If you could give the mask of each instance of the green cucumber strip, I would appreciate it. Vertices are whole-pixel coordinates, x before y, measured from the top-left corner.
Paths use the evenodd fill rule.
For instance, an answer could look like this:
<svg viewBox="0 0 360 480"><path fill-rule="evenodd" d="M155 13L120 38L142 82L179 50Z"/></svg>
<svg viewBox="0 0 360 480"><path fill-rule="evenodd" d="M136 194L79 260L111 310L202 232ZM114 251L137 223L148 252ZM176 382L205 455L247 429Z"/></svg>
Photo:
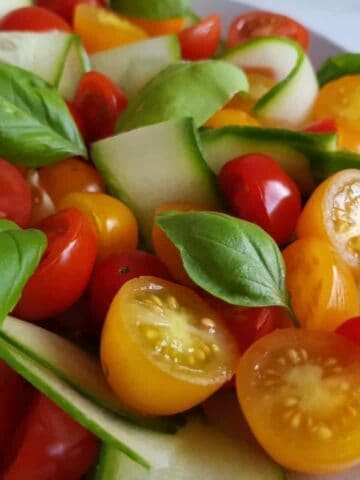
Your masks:
<svg viewBox="0 0 360 480"><path fill-rule="evenodd" d="M190 0L110 0L110 5L112 9L118 12L129 16L153 19L168 19L185 16L190 8Z"/></svg>
<svg viewBox="0 0 360 480"><path fill-rule="evenodd" d="M314 149L324 151L335 151L337 139L336 134L312 134L280 129L230 126L218 129L212 129L204 130L201 135L204 157L210 167L216 175L227 162L239 156L250 153L262 153L272 156L293 179L298 185L304 195L310 194L314 187L314 177L308 155L308 151Z"/></svg>
<svg viewBox="0 0 360 480"><path fill-rule="evenodd" d="M178 118L193 117L197 127L202 126L215 112L219 110L238 92L248 90L248 82L243 72L229 63L217 60L207 60L196 62L182 62L168 67L157 75L151 82L147 84L141 92L131 100L127 109L120 116L117 127L117 131L125 131Z"/></svg>
<svg viewBox="0 0 360 480"><path fill-rule="evenodd" d="M0 3L0 18L4 16L12 11L22 7L32 6L33 2L32 0L1 0Z"/></svg>
<svg viewBox="0 0 360 480"><path fill-rule="evenodd" d="M349 75L360 74L360 54L356 53L347 53L331 57L323 64L318 72L318 80L321 87L328 83L344 76Z"/></svg>
<svg viewBox="0 0 360 480"><path fill-rule="evenodd" d="M318 93L318 85L316 75L308 58L297 42L278 37L261 37L249 41L226 52L223 59L245 69L260 68L272 71L278 83L258 101L254 108L254 112L257 116L265 121L277 122L279 124L296 126L305 122L309 116L314 102Z"/></svg>
<svg viewBox="0 0 360 480"><path fill-rule="evenodd" d="M58 91L65 99L70 100L74 98L77 88L83 75L91 69L89 58L79 38L75 34L67 53L66 58L57 86Z"/></svg>
<svg viewBox="0 0 360 480"><path fill-rule="evenodd" d="M207 209L215 209L219 207L219 199L214 177L206 164L201 151L198 134L192 119L186 118L162 123L138 129L97 142L92 145L92 158L95 164L102 174L108 187L114 196L125 202L137 217L142 235L149 246L151 245L151 231L155 208L164 203L174 201L183 201L202 205Z"/></svg>
<svg viewBox="0 0 360 480"><path fill-rule="evenodd" d="M5 361L8 365L35 387L47 396L66 412L82 425L103 441L122 451L136 462L146 467L160 468L168 463L172 448L174 435L151 431L130 423L111 413L96 404L79 393L63 380L4 339L0 337L0 358Z"/></svg>
<svg viewBox="0 0 360 480"><path fill-rule="evenodd" d="M108 76L111 80L122 88L130 98L137 94L144 86L165 68L181 59L181 55L179 43L177 37L172 35L159 37L112 49L107 50L90 55L91 64L93 69Z"/></svg>
<svg viewBox="0 0 360 480"><path fill-rule="evenodd" d="M351 168L360 169L360 155L356 153L348 151L327 151L316 149L304 149L309 160L312 173L317 181L321 181L342 170Z"/></svg>
<svg viewBox="0 0 360 480"><path fill-rule="evenodd" d="M65 339L36 325L16 319L12 317L8 317L1 328L0 335L15 347L52 372L79 392L102 407L130 421L145 427L169 433L174 433L179 425L180 417L163 418L142 416L131 412L122 405L106 382L99 362L96 358L77 346Z"/></svg>

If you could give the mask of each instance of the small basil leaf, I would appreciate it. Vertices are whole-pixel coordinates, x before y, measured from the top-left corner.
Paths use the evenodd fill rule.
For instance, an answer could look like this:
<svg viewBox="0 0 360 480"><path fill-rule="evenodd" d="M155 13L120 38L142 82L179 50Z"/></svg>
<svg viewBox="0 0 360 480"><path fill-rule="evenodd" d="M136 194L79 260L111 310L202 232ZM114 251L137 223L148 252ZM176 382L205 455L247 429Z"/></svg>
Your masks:
<svg viewBox="0 0 360 480"><path fill-rule="evenodd" d="M13 309L21 297L21 293L26 283L37 267L46 248L47 244L46 237L42 232L35 230L20 230L14 223L4 220L0 220L0 276L1 280L0 285L0 326L9 312Z"/></svg>
<svg viewBox="0 0 360 480"><path fill-rule="evenodd" d="M360 54L354 53L347 53L328 58L324 64L323 64L318 73L318 78L320 86L323 86L331 81L332 81L347 75L360 74Z"/></svg>
<svg viewBox="0 0 360 480"><path fill-rule="evenodd" d="M285 268L281 253L277 245L270 236L259 227L251 223L223 214L208 212L180 213L171 212L157 216L157 223L179 250L187 273L196 284L211 294L231 304L248 307L263 306L283 306L289 310L289 300L285 285Z"/></svg>
<svg viewBox="0 0 360 480"><path fill-rule="evenodd" d="M159 19L168 19L185 16L190 7L190 0L110 0L110 4L112 9L126 15L144 18Z"/></svg>
<svg viewBox="0 0 360 480"><path fill-rule="evenodd" d="M76 125L64 101L60 96L57 91L36 75L16 67L5 64L0 64L0 154L13 163L36 167L44 165L75 155L86 156L86 150Z"/></svg>

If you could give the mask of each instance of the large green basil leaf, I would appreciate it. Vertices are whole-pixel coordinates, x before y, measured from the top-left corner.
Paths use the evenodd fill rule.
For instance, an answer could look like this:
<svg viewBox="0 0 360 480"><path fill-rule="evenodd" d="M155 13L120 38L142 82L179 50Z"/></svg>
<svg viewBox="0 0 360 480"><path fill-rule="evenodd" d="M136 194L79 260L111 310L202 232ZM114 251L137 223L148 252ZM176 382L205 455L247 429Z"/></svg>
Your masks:
<svg viewBox="0 0 360 480"><path fill-rule="evenodd" d="M112 9L120 13L136 17L156 19L167 19L177 17L185 16L190 8L190 0L110 0L110 4Z"/></svg>

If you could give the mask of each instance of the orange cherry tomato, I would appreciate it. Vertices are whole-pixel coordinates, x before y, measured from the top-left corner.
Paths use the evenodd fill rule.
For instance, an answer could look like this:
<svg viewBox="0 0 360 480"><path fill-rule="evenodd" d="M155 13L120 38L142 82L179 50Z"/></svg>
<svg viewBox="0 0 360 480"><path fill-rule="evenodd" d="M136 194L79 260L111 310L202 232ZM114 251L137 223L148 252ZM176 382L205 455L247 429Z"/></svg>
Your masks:
<svg viewBox="0 0 360 480"><path fill-rule="evenodd" d="M185 25L185 18L177 18L162 20L143 19L141 18L130 17L129 20L132 23L136 25L146 32L149 36L153 37L165 35L176 34L180 32L184 29Z"/></svg>
<svg viewBox="0 0 360 480"><path fill-rule="evenodd" d="M359 314L359 301L356 283L351 271L334 249L324 240L314 237L305 237L296 241L284 250L283 254L286 266L286 285L291 296L292 306L297 317L302 326L310 330L316 330L333 331L347 319Z"/></svg>
<svg viewBox="0 0 360 480"><path fill-rule="evenodd" d="M193 61L210 58L214 56L218 48L221 37L221 20L220 16L215 14L216 15L211 15L203 19L198 23L180 32L178 37L179 39L183 58L187 60L193 60Z"/></svg>
<svg viewBox="0 0 360 480"><path fill-rule="evenodd" d="M98 234L99 246L99 250L98 257L102 259L112 254L132 251L136 249L138 241L138 228L136 219L132 213L126 205L114 198L108 195L100 193L94 193L83 192L79 193L72 193L63 198L59 205L59 209L76 208L80 210L90 218L94 225Z"/></svg>
<svg viewBox="0 0 360 480"><path fill-rule="evenodd" d="M146 32L136 25L132 23L124 17L122 17L106 9L84 4L79 4L76 8L74 16L74 30L79 35L83 42L86 49L89 53L93 53L117 47L146 39L148 36Z"/></svg>
<svg viewBox="0 0 360 480"><path fill-rule="evenodd" d="M154 249L157 255L167 267L172 277L175 280L181 284L191 287L197 287L185 271L179 251L169 239L160 227L158 227L155 221L156 215L170 211L190 212L191 211L201 211L205 209L199 205L174 202L164 204L156 208L154 222L152 232L152 241Z"/></svg>
<svg viewBox="0 0 360 480"><path fill-rule="evenodd" d="M41 185L46 191L56 206L58 206L62 199L70 193L81 192L101 193L106 191L103 180L101 176L98 172L92 165L77 158L70 158L59 162L39 169L39 176Z"/></svg>
<svg viewBox="0 0 360 480"><path fill-rule="evenodd" d="M255 343L240 359L237 370L237 392L242 409L249 424L258 441L269 454L280 464L290 469L310 473L328 473L349 468L360 460L360 348L346 339L334 333L324 332L312 332L301 329L286 329L276 331Z"/></svg>
<svg viewBox="0 0 360 480"><path fill-rule="evenodd" d="M216 113L206 122L205 127L210 128L220 128L233 125L242 126L260 126L260 123L253 117L244 111L236 109L226 108Z"/></svg>
<svg viewBox="0 0 360 480"><path fill-rule="evenodd" d="M127 282L115 297L107 316L101 340L101 359L104 372L112 388L124 404L144 414L166 415L184 411L200 403L211 395L232 377L237 358L236 344L216 314L199 296L189 289L154 277L143 277Z"/></svg>

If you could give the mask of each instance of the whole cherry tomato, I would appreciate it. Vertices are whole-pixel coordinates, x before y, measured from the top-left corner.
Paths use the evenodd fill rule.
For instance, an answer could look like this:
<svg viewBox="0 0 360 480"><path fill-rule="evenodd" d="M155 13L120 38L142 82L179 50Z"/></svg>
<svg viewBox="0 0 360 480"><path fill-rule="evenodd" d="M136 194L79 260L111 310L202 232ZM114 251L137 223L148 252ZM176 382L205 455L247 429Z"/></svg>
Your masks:
<svg viewBox="0 0 360 480"><path fill-rule="evenodd" d="M297 42L306 50L309 45L309 34L307 29L302 25L289 17L275 13L263 11L253 11L242 15L234 19L230 27L227 44L230 48L254 38L265 36L278 36L292 39Z"/></svg>
<svg viewBox="0 0 360 480"><path fill-rule="evenodd" d="M77 126L79 131L83 138L84 139L86 135L85 126L84 122L81 117L75 106L73 102L69 100L66 100L66 103L71 114Z"/></svg>
<svg viewBox="0 0 360 480"><path fill-rule="evenodd" d="M39 7L24 7L12 11L0 20L0 30L5 31L32 31L36 32L57 30L61 31L70 32L71 30L69 25L65 20L49 10Z"/></svg>
<svg viewBox="0 0 360 480"><path fill-rule="evenodd" d="M85 139L88 143L110 136L114 133L117 120L120 114L128 106L128 99L121 89L103 74L96 72L88 72L83 77L79 85L75 96L74 103L75 108L81 118L84 125Z"/></svg>
<svg viewBox="0 0 360 480"><path fill-rule="evenodd" d="M344 336L355 343L360 346L360 317L358 316L350 319L346 321L342 324L336 329L336 333L337 333Z"/></svg>
<svg viewBox="0 0 360 480"><path fill-rule="evenodd" d="M178 34L183 58L187 60L196 60L205 59L213 57L217 50L221 37L221 19L219 15L212 15L203 19L199 23L184 30Z"/></svg>
<svg viewBox="0 0 360 480"><path fill-rule="evenodd" d="M31 211L30 226L34 226L44 219L56 212L55 206L52 200L46 191L41 184L40 181L39 171L36 169L30 169L26 172L25 177L30 189L31 197Z"/></svg>
<svg viewBox="0 0 360 480"><path fill-rule="evenodd" d="M97 256L97 239L95 230L92 223L85 214L76 209L68 209L60 212L42 221L37 227L46 234L48 241L48 248L38 268L25 287L20 300L15 309L15 315L27 320L38 321L58 314L66 310L79 299L88 284Z"/></svg>
<svg viewBox="0 0 360 480"><path fill-rule="evenodd" d="M170 280L170 276L168 271L164 264L155 256L143 251L136 250L131 252L109 256L97 265L94 271L89 288L90 301L92 313L93 326L96 333L100 332L112 301L119 289L128 281L141 276L153 276Z"/></svg>
<svg viewBox="0 0 360 480"><path fill-rule="evenodd" d="M5 160L0 158L0 218L6 218L13 221L23 228L27 227L29 225L31 213L31 196L29 187L18 169Z"/></svg>
<svg viewBox="0 0 360 480"><path fill-rule="evenodd" d="M231 210L238 217L257 224L270 234L280 245L289 240L295 229L296 223L301 211L301 196L298 188L294 182L271 157L255 153L239 157L227 163L220 172L219 183Z"/></svg>
<svg viewBox="0 0 360 480"><path fill-rule="evenodd" d="M74 12L76 7L81 3L96 6L106 6L106 0L36 0L36 5L43 7L50 10L54 12L65 19L69 24L72 24Z"/></svg>
<svg viewBox="0 0 360 480"><path fill-rule="evenodd" d="M37 394L25 418L19 425L14 438L14 443L10 445L10 453L7 463L7 467L1 476L2 480L19 480L23 479L44 480L79 480L90 468L97 455L98 445L96 438L76 422L51 401L41 393Z"/></svg>

